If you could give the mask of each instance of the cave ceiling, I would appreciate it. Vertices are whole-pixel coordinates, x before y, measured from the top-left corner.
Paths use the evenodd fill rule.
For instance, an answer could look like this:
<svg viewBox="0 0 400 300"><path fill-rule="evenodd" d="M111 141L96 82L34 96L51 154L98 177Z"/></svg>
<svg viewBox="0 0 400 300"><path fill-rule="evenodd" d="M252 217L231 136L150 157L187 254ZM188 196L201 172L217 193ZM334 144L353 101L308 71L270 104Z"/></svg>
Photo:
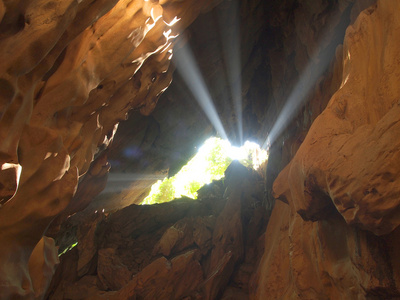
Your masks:
<svg viewBox="0 0 400 300"><path fill-rule="evenodd" d="M64 225L75 222L75 235L82 229L89 236L88 243L97 250L79 248L75 280L81 271L94 286L96 262L115 256L115 249L97 249L96 225L110 217L111 225L122 223L127 232L134 231L130 210L139 213L153 208L130 205L140 203L156 180L173 175L189 160L208 137L219 136L237 145L249 139L271 148L267 172L246 184L236 178L230 187L236 191L223 200L234 205L196 204L210 221L214 237L206 249L217 248L210 261L216 266L222 257L231 272L242 255L242 218L247 222L254 217L264 226L271 215L266 233L258 227L253 243L263 236L268 240L258 253L263 256L252 280L255 289L249 290L249 274L243 291L256 299L277 298L327 299L331 297L349 299L358 294L376 297L398 296L400 278L396 252L399 248L399 138L398 134L399 64L399 2L387 0L286 0L282 1L180 0L64 0L0 1L0 246L0 271L0 298L42 298L58 263L57 250L53 239ZM217 276L207 283L209 299L213 299L228 283ZM225 227L232 229L239 249L229 259L228 238L220 243ZM179 216L163 224L163 230L176 223L204 226L188 220L177 209ZM179 257L201 273L200 259L193 253ZM246 189L250 201L241 215L240 188ZM108 273L107 284L117 289L119 284ZM156 265L165 269L168 259L163 256ZM213 205L223 214L215 220ZM254 201L251 190L256 186L258 198ZM204 110L206 97L213 105ZM225 223L235 214L235 223ZM192 205L183 201L184 211ZM222 186L216 186L223 198ZM337 244L348 246L338 250ZM197 277L200 287L203 278Z"/></svg>
<svg viewBox="0 0 400 300"><path fill-rule="evenodd" d="M324 1L313 7L312 2L300 4L296 1L240 1L240 7L236 7L234 1L223 1L219 5L207 12L200 15L180 36L175 47L171 68L174 72L171 85L161 96L153 112L148 116L144 116L138 111L131 112L128 120L121 123L107 155L112 166L111 175L115 172L143 174L145 179L155 175L161 178L167 174L172 176L196 153L197 149L207 137L217 135L221 136L210 121L174 64L185 46L190 49L215 106L216 110L231 143L238 145L245 140L251 140L263 145L281 110L301 77L310 76L303 72L308 63L318 66L325 65L318 70L320 78L309 79L310 85L318 81L323 82L335 57L336 47L342 43L345 30L354 14L364 6L350 2ZM300 107L290 116L284 117L286 137L296 136L301 140L311 122L322 110L330 98L327 93L317 107L309 107L305 121L303 116L295 120ZM231 82L240 86L241 116L240 121L234 103L235 97ZM140 200L148 190L142 195L135 183L130 188L135 191L123 197ZM236 62L241 74L233 79L229 76ZM304 103L315 97L313 90L300 99ZM315 18L321 27L308 23L308 18ZM238 61L232 61L235 46L240 53L236 56ZM237 124L240 123L243 131L241 139ZM148 187L151 181L142 185ZM320 46L315 40L322 41Z"/></svg>

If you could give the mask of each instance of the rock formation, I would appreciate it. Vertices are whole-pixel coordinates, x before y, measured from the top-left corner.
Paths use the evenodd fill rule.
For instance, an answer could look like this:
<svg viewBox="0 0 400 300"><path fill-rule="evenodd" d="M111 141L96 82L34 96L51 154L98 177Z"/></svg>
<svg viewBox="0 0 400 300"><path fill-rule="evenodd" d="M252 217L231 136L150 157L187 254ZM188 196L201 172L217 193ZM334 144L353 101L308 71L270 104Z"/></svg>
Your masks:
<svg viewBox="0 0 400 300"><path fill-rule="evenodd" d="M227 170L225 181L215 182L199 190L199 200L178 199L168 203L146 206L132 205L110 215L94 212L83 223L72 217L63 230L72 233L61 237L73 236L78 243L74 249L61 256L61 264L56 273L48 295L48 299L129 299L136 296L145 299L233 299L229 294L233 291L238 295L235 299L241 299L248 294L248 283L257 261L261 256L263 245L261 236L265 230L266 218L265 211L261 204L264 190L262 178L255 172L248 169L234 161ZM71 241L67 239L58 241L62 246L69 245Z"/></svg>
<svg viewBox="0 0 400 300"><path fill-rule="evenodd" d="M400 299L399 175L400 171L399 119L400 81L400 3L394 0L280 1L240 0L240 13L232 14L233 1L152 0L0 1L0 299L36 298L63 299L99 298L191 299ZM240 22L242 108L243 136L263 143L270 132L275 134L264 181L238 166L227 176L225 184L216 183L210 187L215 193L203 189L201 201L181 200L153 207L130 205L141 201L154 179L134 183L135 189L95 198L105 186L111 162L111 172L166 176L175 173L195 151L194 147L214 132L176 72L173 85L161 96L170 84L175 69L170 57L177 57L183 44L190 44L228 135L233 141L240 139L236 130L239 119L232 106L227 58L223 56L222 34L216 29L225 26L233 28L238 18ZM285 100L296 99L303 104L297 109L293 106L282 119L279 112L286 112ZM78 240L78 245L58 259L55 241L61 251Z"/></svg>
<svg viewBox="0 0 400 300"><path fill-rule="evenodd" d="M400 27L400 20L396 12L400 8L399 3L388 1L380 1L375 5L362 12L355 23L347 29L343 50L343 72L341 86L331 99L326 109L317 117L293 159L279 175L273 186L275 197L287 204L277 202L271 216L266 235L266 249L254 282L256 299L284 299L288 298L315 299L398 299L400 282L398 261L400 212L399 188L400 168L400 148L397 141L399 136L399 108L400 90L396 83L400 78L399 66L400 40L398 34Z"/></svg>
<svg viewBox="0 0 400 300"><path fill-rule="evenodd" d="M0 248L0 293L3 298L23 296L30 297L33 293L31 278L28 268L28 261L35 246L39 242L52 219L66 208L75 192L79 178L85 174L99 149L105 148L111 142L119 121L124 120L131 109L138 109L144 114L149 114L154 108L160 93L171 83L171 71L169 67L174 36L190 24L200 12L211 7L212 3L188 1L184 3L137 1L23 1L1 2L0 8L1 30L0 62L1 126L1 168L0 181L2 185L0 219L0 244L5 245ZM179 19L180 29L176 31L172 24Z"/></svg>

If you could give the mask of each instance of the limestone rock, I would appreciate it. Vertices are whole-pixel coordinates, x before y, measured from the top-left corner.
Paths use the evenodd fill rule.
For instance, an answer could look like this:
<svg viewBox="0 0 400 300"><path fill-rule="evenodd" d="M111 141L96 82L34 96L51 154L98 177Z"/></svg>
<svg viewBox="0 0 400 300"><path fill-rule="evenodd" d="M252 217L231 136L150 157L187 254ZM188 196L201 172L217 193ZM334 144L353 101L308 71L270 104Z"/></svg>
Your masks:
<svg viewBox="0 0 400 300"><path fill-rule="evenodd" d="M34 249L29 260L29 274L32 279L32 283L35 294L35 299L42 299L44 296L48 288L56 268L59 263L58 252L53 239L44 236Z"/></svg>
<svg viewBox="0 0 400 300"><path fill-rule="evenodd" d="M117 255L115 255L116 250L112 248L107 248L105 249L100 249L98 252L98 256L97 275L99 279L105 290L118 290L125 286L132 278L132 274L123 263L122 263Z"/></svg>
<svg viewBox="0 0 400 300"><path fill-rule="evenodd" d="M212 231L214 229L215 219L213 216L205 216L207 217L185 218L179 221L167 229L153 251L154 254L161 254L165 256L169 256L173 250L178 252L195 244L205 255L211 247Z"/></svg>
<svg viewBox="0 0 400 300"><path fill-rule="evenodd" d="M62 242L68 240L62 235L76 234L79 246L61 256L60 271L56 273L49 292L49 299L65 298L78 299L78 295L67 290L74 287L79 290L87 283L88 290L85 297L92 299L127 299L134 296L148 299L215 299L223 294L227 287L239 289L242 294L249 295L248 287L249 277L263 252L255 250L257 242L265 229L264 207L254 205L262 195L262 190L252 189L262 178L239 164L234 164L228 169L230 174L224 182L213 182L219 189L226 184L228 188L224 198L177 199L171 202L154 205L131 205L119 211L105 215L103 219L80 219L78 214L69 218L69 222L78 229L63 232L65 227L61 228L56 238ZM223 204L217 215L211 202L219 202ZM243 231L249 229L253 231L249 239L243 239ZM66 264L72 264L75 271L66 270ZM236 268L241 271L236 277Z"/></svg>
<svg viewBox="0 0 400 300"><path fill-rule="evenodd" d="M0 181L1 185L0 197L0 244L9 246L0 249L0 297L22 297L34 294L28 270L28 260L35 246L39 242L52 219L67 207L77 187L78 179L85 175L98 152L109 146L120 121L125 120L128 112L134 108L147 116L154 108L160 95L170 85L173 68L169 68L171 55L175 37L202 12L217 4L210 1L200 3L188 0L179 7L166 1L162 3L124 0L118 1L67 1L0 2L0 141ZM81 204L71 204L64 218L87 205L90 197ZM180 27L173 27L171 22L176 16L180 21ZM106 169L97 173L105 176ZM102 190L100 185L93 190Z"/></svg>
<svg viewBox="0 0 400 300"><path fill-rule="evenodd" d="M81 276L89 272L95 265L94 259L97 253L97 243L95 234L98 224L103 217L103 216L100 212L92 214L92 218L91 218L83 225L78 227L77 234L77 240L79 241L77 247L79 254L79 258L78 262L77 267L78 276Z"/></svg>
<svg viewBox="0 0 400 300"><path fill-rule="evenodd" d="M180 299L189 295L193 292L201 281L203 276L201 266L195 258L195 251L191 251L176 257L169 261L162 257L156 260L145 268L133 278L131 282L130 282L113 297L113 299L128 299L133 296L140 297L144 299ZM178 281L179 285L175 286ZM155 290L154 286L158 286Z"/></svg>
<svg viewBox="0 0 400 300"><path fill-rule="evenodd" d="M376 7L363 12L353 26L348 29L345 41L344 54L344 69L342 86L332 98L326 110L317 118L305 140L293 160L280 175L275 183L274 189L278 198L293 202L296 210L304 218L310 220L320 219L319 215L332 201L348 223L357 225L378 234L387 234L394 230L400 223L398 216L400 207L398 196L400 166L398 137L399 131L399 103L400 91L396 82L400 77L400 66L397 58L400 53L400 41L395 34L399 28L400 20L395 12L399 7L387 1L379 1ZM384 44L381 39L388 40Z"/></svg>
<svg viewBox="0 0 400 300"><path fill-rule="evenodd" d="M149 299L287 299L395 299L400 297L399 172L399 33L398 0L283 1L239 0L241 12L233 11L234 1L159 0L0 1L0 299L42 297L57 261L54 244L42 234L51 234L63 249L78 240L78 246L63 255L45 299L122 299L135 297ZM227 175L226 184L213 184L202 189L199 201L183 199L154 207L129 205L140 202L154 179L132 183L133 189L90 205L104 186L109 168L108 156L117 172L163 176L174 173L195 153L195 146L215 132L179 76L175 76L176 84L159 103L160 96L171 82L174 69L170 56L178 57L180 45L189 41L228 137L234 142L240 140L239 124L243 127L243 136L263 143L279 117L286 100L294 96L305 104L285 120L271 152L265 184L242 169ZM239 33L238 70L229 69L230 57L225 55ZM277 205L270 194L275 177L288 161L292 161L274 183ZM236 97L241 98L241 111L236 111L231 102ZM141 155L122 156L127 147ZM185 36L178 44L176 36L185 30ZM271 217L266 234L263 228L270 213ZM295 88L299 85L305 89L299 93ZM130 114L130 120L118 125ZM249 278L258 264L254 277Z"/></svg>
<svg viewBox="0 0 400 300"><path fill-rule="evenodd" d="M342 84L330 100L326 109L316 118L303 142L292 160L273 183L274 194L278 198L269 221L265 238L265 251L256 273L251 281L251 299L288 299L396 299L400 297L397 256L392 250L397 247L399 236L399 219L398 182L399 175L398 110L399 88L394 82L399 80L399 41L398 37L399 17L393 12L399 10L398 3L383 0L363 11L353 25L347 29L343 50L343 67Z"/></svg>

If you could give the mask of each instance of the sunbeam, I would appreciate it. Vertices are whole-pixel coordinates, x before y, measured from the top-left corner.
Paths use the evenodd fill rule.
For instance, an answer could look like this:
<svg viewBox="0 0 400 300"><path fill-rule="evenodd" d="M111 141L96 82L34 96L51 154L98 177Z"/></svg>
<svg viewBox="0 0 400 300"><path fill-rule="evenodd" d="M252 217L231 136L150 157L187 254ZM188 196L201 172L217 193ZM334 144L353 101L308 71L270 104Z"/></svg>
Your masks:
<svg viewBox="0 0 400 300"><path fill-rule="evenodd" d="M222 138L226 140L228 139L225 131L212 100L209 92L188 45L186 45L178 51L180 55L174 56L173 60L176 66L178 71L193 95L218 133Z"/></svg>
<svg viewBox="0 0 400 300"><path fill-rule="evenodd" d="M153 182L164 179L166 175L158 174L150 174L128 173L110 173L108 177L107 184L105 188L102 193L104 194L111 193L119 193L125 190L129 190L133 188L132 183L135 182L137 183L142 182Z"/></svg>
<svg viewBox="0 0 400 300"><path fill-rule="evenodd" d="M231 4L228 14L233 23L228 24L223 18L219 17L220 23L223 52L230 89L233 102L234 111L237 119L236 122L240 145L243 145L243 132L242 109L242 96L241 73L240 37L240 25L239 2L240 1L234 0Z"/></svg>
<svg viewBox="0 0 400 300"><path fill-rule="evenodd" d="M319 78L327 69L332 58L332 53L326 48L331 37L329 34L323 34L324 38L319 42L319 45L311 57L310 62L300 76L298 82L292 91L289 97L277 118L277 119L269 133L262 147L264 150L270 147L287 127L299 111L305 104L308 98L308 95ZM337 15L332 17L330 21L332 24L337 22L339 16Z"/></svg>

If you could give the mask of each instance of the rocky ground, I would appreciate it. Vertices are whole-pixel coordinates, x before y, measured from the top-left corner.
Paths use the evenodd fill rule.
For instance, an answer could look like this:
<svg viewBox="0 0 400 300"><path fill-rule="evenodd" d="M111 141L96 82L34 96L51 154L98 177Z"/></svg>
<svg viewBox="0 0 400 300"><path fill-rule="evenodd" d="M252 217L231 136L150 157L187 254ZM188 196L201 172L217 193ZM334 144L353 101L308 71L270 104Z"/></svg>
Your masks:
<svg viewBox="0 0 400 300"><path fill-rule="evenodd" d="M70 221L62 227L56 239L60 246L60 251L77 239L77 246L60 257L61 261L52 282L46 298L51 299L248 299L249 282L263 251L265 229L267 222L267 212L263 206L264 184L259 174L235 162L227 169L225 179L208 184L199 190L199 200L181 198L168 203L150 205L131 205L119 211L105 215L100 211L87 218L72 217Z"/></svg>

